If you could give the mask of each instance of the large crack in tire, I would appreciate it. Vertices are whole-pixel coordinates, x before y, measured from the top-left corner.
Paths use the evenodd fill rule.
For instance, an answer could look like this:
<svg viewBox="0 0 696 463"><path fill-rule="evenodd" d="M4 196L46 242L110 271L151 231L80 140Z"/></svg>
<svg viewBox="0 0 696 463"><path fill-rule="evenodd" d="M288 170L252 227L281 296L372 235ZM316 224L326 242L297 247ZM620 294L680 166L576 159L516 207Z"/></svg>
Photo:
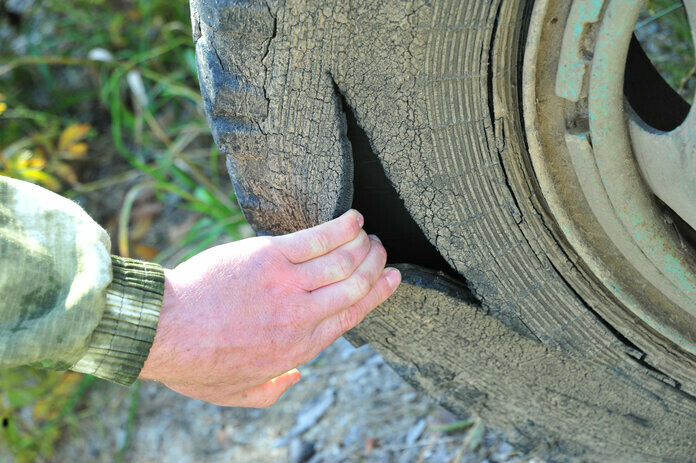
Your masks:
<svg viewBox="0 0 696 463"><path fill-rule="evenodd" d="M374 153L367 135L357 122L353 109L348 106L345 98L336 87L346 119L346 129L353 157L353 198L352 207L360 211L365 216L365 230L369 233L378 235L388 253L388 264L403 263L418 265L448 275L465 283L463 277L453 269L426 237L411 215L407 211L403 201L386 175L379 157Z"/></svg>

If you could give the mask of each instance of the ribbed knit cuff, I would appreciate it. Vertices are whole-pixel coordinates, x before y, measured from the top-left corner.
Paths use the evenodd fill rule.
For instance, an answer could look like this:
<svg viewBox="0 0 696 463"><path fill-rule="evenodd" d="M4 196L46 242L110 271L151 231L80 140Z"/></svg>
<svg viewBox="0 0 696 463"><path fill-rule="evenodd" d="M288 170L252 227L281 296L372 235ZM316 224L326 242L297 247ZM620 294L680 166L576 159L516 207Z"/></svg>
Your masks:
<svg viewBox="0 0 696 463"><path fill-rule="evenodd" d="M75 371L89 374L124 385L130 385L136 380L146 360L153 342L160 314L164 290L164 272L160 265L120 257L112 256L113 279L106 292L106 306L103 317L94 331L86 353L71 369Z"/></svg>

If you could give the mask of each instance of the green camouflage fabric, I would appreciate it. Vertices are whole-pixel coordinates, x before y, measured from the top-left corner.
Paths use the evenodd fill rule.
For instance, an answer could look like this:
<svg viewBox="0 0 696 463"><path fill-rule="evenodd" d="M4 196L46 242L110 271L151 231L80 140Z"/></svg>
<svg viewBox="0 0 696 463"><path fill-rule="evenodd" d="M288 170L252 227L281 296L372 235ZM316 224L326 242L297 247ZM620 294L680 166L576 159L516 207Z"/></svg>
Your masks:
<svg viewBox="0 0 696 463"><path fill-rule="evenodd" d="M30 364L52 369L71 370L90 374L125 385L131 384L138 376L151 347L159 318L164 288L164 273L159 265L109 255L110 241L107 233L74 202L30 183L0 176L0 369Z"/></svg>

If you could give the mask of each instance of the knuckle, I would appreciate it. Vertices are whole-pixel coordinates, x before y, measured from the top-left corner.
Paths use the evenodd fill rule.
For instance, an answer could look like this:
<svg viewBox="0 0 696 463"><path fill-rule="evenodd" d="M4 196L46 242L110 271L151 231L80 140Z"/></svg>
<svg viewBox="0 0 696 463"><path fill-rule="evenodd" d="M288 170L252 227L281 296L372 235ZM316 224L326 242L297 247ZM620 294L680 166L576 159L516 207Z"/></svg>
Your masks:
<svg viewBox="0 0 696 463"><path fill-rule="evenodd" d="M359 273L361 274L356 275L355 282L354 282L356 293L362 295L367 294L370 290L372 285L369 276L364 273Z"/></svg>
<svg viewBox="0 0 696 463"><path fill-rule="evenodd" d="M336 266L339 271L339 276L344 278L349 276L352 272L354 268L354 261L353 257L350 253L346 252L338 252L336 256Z"/></svg>
<svg viewBox="0 0 696 463"><path fill-rule="evenodd" d="M309 240L309 244L314 254L323 255L328 251L328 239L326 235L319 231L315 231L311 236Z"/></svg>
<svg viewBox="0 0 696 463"><path fill-rule="evenodd" d="M371 245L371 241L369 237L365 231L361 230L359 235L357 239L359 240L358 245L358 249L361 253L363 260L368 255Z"/></svg>
<svg viewBox="0 0 696 463"><path fill-rule="evenodd" d="M338 318L338 328L339 332L335 334L339 335L351 329L352 327L350 316L350 312L345 310Z"/></svg>
<svg viewBox="0 0 696 463"><path fill-rule="evenodd" d="M353 328L357 324L359 320L357 316L357 311L352 308L345 311L341 314L339 321L339 327L342 333L343 333Z"/></svg>
<svg viewBox="0 0 696 463"><path fill-rule="evenodd" d="M387 257L387 253L386 250L383 245L379 244L376 247L375 251L379 257L380 259L385 261Z"/></svg>
<svg viewBox="0 0 696 463"><path fill-rule="evenodd" d="M255 237L250 239L253 240L253 246L256 252L262 254L262 255L273 252L273 251L278 245L278 237L263 236L261 237Z"/></svg>
<svg viewBox="0 0 696 463"><path fill-rule="evenodd" d="M358 233L357 234L355 239L359 240L360 245L368 245L370 242L368 235L365 231L364 229L360 229Z"/></svg>

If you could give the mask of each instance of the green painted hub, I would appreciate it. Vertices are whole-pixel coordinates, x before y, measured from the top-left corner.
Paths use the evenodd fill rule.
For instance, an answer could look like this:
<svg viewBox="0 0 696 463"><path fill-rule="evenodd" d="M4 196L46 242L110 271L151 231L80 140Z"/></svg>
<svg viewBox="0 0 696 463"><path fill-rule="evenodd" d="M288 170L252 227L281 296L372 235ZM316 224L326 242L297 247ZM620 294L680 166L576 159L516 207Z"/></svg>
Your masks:
<svg viewBox="0 0 696 463"><path fill-rule="evenodd" d="M641 143L630 136L627 113L634 114L624 99L624 72L633 30L643 4L643 0L576 0L571 3L551 0L538 0L535 5L524 59L523 76L523 99L525 126L531 160L544 204L556 222L557 231L568 244L580 269L599 282L626 311L620 314L598 307L598 312L612 325L643 348L643 343L655 343L655 333L692 355L696 353L696 256L693 248L685 245L656 199L656 193L642 174L632 144ZM643 334L631 327L632 316L649 327ZM687 172L681 179L690 186L696 184ZM695 208L690 204L685 207L684 220Z"/></svg>

